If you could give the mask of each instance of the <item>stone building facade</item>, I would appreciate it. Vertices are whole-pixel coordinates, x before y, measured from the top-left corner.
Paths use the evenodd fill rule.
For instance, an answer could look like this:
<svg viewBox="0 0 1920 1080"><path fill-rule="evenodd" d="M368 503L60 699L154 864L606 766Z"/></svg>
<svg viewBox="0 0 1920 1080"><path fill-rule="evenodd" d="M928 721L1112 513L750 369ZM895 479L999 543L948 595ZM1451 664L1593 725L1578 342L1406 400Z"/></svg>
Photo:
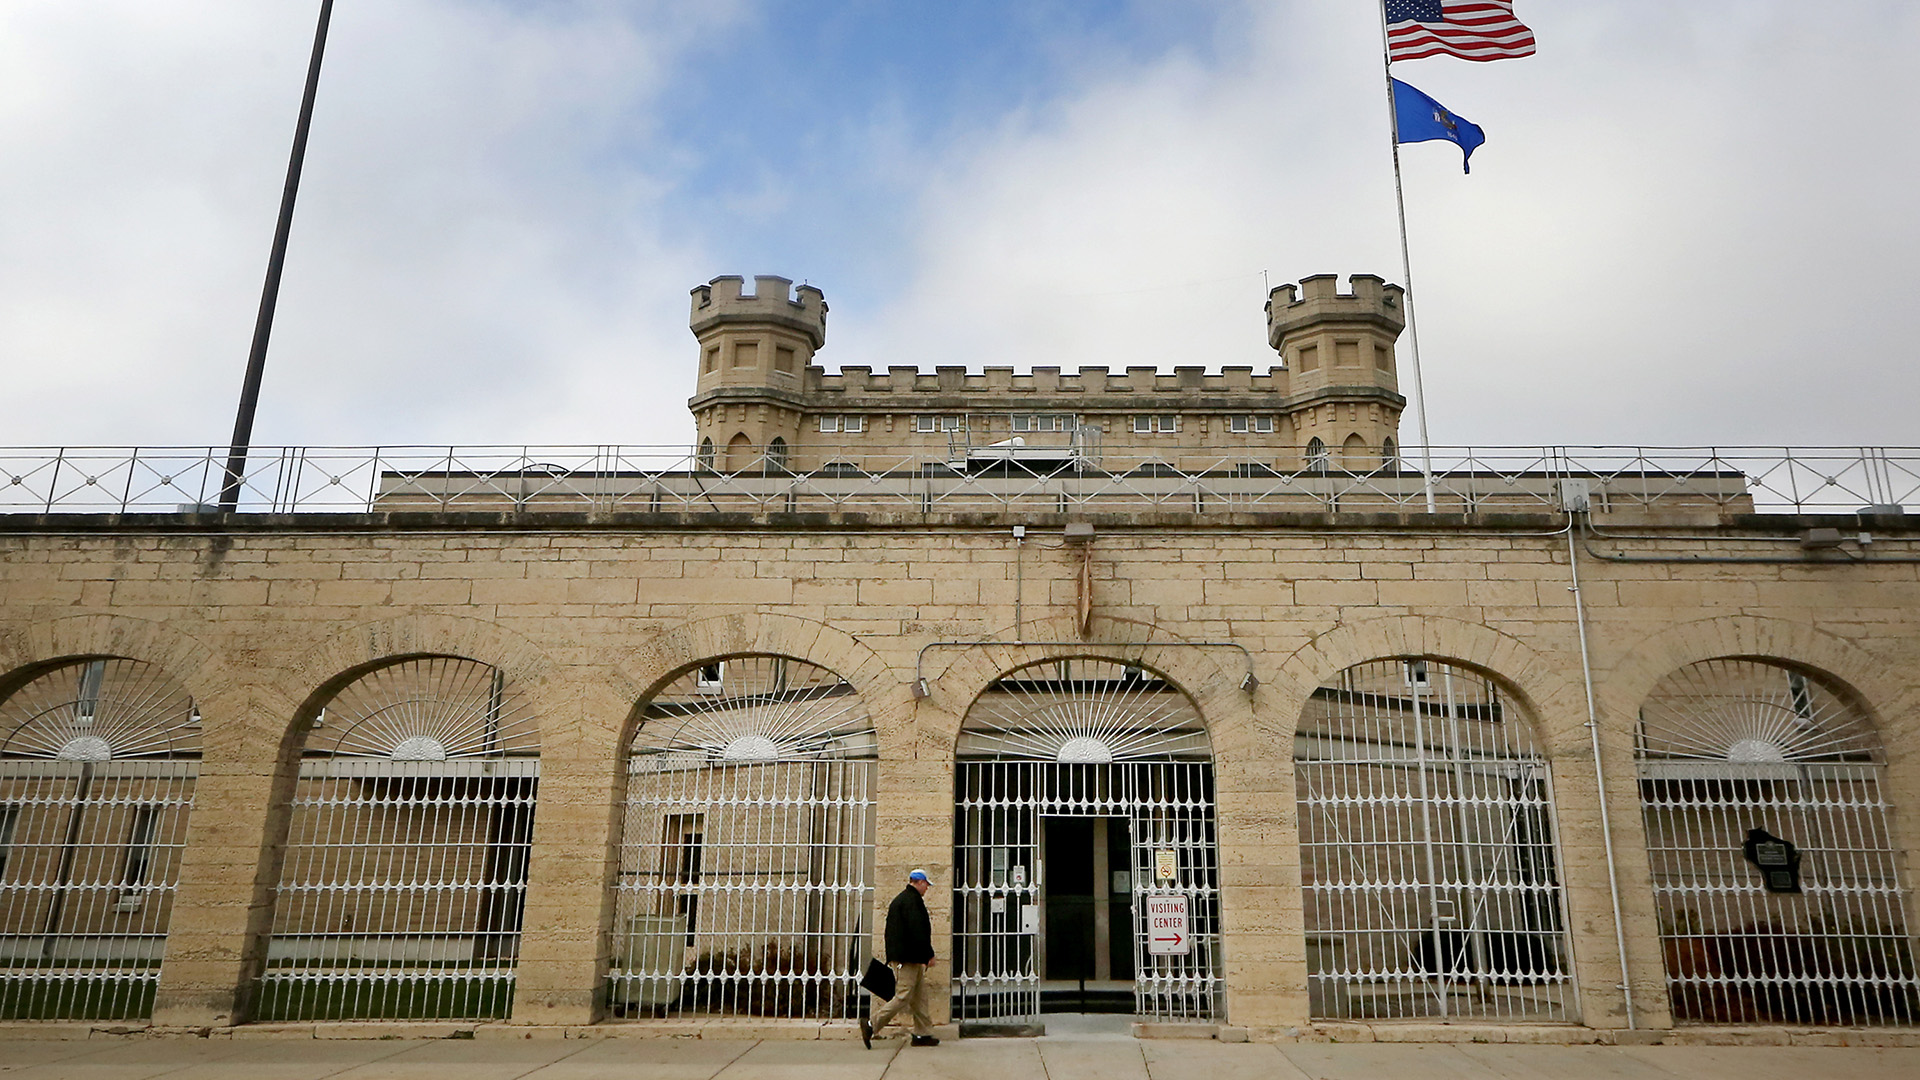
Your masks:
<svg viewBox="0 0 1920 1080"><path fill-rule="evenodd" d="M1276 468L1296 469L1313 462L1367 471L1396 462L1397 428L1405 400L1398 392L1395 343L1405 323L1402 289L1369 275L1353 275L1344 294L1335 275L1318 275L1274 289L1267 305L1268 337L1283 363L1265 372L1231 365L1212 375L1197 365L1162 374L1149 365L1120 372L1084 367L1073 373L1042 365L1018 375L1012 367L941 367L927 373L912 365L890 367L883 373L851 365L831 375L811 362L826 340L827 306L820 290L777 277L757 276L753 293L743 293L744 278L720 277L693 290L691 327L699 343L698 391L691 400L702 461L718 472L819 468L836 462L876 472L933 460L965 461L971 451L1048 459L1076 450L1190 467L1231 452Z"/></svg>
<svg viewBox="0 0 1920 1080"><path fill-rule="evenodd" d="M1750 505L1476 511L1102 511L1013 499L995 513L852 505L813 513L369 507L364 513L23 513L0 516L0 998L8 1021L262 1027L433 1020L497 1031L742 1032L850 1038L879 915L910 867L932 870L940 1017L990 1030L1088 1006L1230 1038L1617 1040L1621 1038L1910 1041L1920 1015L1911 884L1920 780L1920 527L1888 505L1861 514L1755 513ZM1033 393L920 374L839 390L808 364L824 304L803 287L792 319L695 324L704 357L756 332L769 370L727 389L701 375L701 432L790 437L788 469L802 469L818 415L915 416ZM1272 400L1274 461L1300 452L1308 386L1129 387L1209 426ZM787 348L795 390L757 397ZM1300 304L1353 305L1313 278ZM1088 417L1126 416L1112 383ZM1355 319L1389 347L1396 321ZM1396 293L1356 280L1369 308Z"/></svg>

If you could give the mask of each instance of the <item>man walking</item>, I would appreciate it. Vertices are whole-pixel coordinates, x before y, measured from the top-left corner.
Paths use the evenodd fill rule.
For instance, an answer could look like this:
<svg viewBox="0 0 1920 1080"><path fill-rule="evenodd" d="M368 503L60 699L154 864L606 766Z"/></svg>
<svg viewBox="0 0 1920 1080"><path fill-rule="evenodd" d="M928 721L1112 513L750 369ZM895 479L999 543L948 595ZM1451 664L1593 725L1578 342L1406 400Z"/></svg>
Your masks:
<svg viewBox="0 0 1920 1080"><path fill-rule="evenodd" d="M925 1002L925 974L935 961L929 915L923 898L930 885L927 872L915 868L909 875L907 887L890 903L885 926L886 956L896 975L895 995L874 1014L871 1020L862 1019L859 1024L863 1041L869 1050L873 1037L904 1010L910 1010L914 1026L910 1046L936 1046L940 1040L933 1036Z"/></svg>

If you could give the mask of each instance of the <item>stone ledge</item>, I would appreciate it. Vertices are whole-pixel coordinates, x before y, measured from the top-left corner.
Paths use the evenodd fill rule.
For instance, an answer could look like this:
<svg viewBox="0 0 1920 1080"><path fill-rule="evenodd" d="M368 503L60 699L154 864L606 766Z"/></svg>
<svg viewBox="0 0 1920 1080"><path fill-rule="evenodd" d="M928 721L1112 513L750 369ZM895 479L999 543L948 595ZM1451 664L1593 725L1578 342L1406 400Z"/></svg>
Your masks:
<svg viewBox="0 0 1920 1080"><path fill-rule="evenodd" d="M1863 1047L1901 1048L1920 1047L1920 1029L1903 1028L1685 1027L1666 1029L1600 1029L1574 1025L1469 1025L1426 1023L1318 1023L1305 1028L1259 1027L1248 1029L1254 1041L1330 1043L1448 1043L1645 1046L1649 1045Z"/></svg>
<svg viewBox="0 0 1920 1080"><path fill-rule="evenodd" d="M1201 1023L1151 1022L1134 1022L1131 1027L1133 1037L1139 1039L1174 1040L1178 1039L1209 1040L1216 1038L1219 1029L1216 1025Z"/></svg>

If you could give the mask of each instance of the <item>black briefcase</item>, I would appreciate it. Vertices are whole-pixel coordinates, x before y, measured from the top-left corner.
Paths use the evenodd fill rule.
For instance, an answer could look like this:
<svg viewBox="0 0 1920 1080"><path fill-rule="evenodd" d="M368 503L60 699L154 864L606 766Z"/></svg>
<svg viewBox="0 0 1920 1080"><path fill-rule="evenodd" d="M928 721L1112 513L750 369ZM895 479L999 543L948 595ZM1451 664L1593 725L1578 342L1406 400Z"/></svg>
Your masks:
<svg viewBox="0 0 1920 1080"><path fill-rule="evenodd" d="M860 981L860 985L883 1000L890 1000L896 993L896 980L891 968L877 959L871 959L865 974Z"/></svg>

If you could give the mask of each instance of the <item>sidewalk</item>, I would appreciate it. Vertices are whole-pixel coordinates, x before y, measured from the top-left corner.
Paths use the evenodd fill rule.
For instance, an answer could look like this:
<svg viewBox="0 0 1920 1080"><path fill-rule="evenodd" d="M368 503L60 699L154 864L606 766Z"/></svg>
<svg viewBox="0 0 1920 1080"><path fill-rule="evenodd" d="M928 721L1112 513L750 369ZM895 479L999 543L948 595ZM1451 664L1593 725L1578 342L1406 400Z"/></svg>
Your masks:
<svg viewBox="0 0 1920 1080"><path fill-rule="evenodd" d="M374 1040L250 1041L136 1038L54 1042L0 1041L0 1077L124 1080L165 1077L181 1080L277 1080L454 1078L458 1080L814 1080L1189 1080L1737 1080L1909 1080L1920 1075L1920 1049L1776 1047L1633 1047L1403 1044L1223 1044L1188 1040L1147 1041L1098 1035L1014 1040L970 1040L911 1050L895 1040L865 1051L856 1041L722 1041L619 1038L514 1042Z"/></svg>

